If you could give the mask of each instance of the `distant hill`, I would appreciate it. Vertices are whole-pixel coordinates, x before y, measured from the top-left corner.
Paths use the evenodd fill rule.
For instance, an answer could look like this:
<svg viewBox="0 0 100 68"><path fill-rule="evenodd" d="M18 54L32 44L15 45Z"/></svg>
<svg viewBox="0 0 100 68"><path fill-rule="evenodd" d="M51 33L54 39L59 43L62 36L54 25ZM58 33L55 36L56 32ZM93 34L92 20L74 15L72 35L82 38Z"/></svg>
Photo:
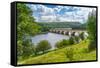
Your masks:
<svg viewBox="0 0 100 68"><path fill-rule="evenodd" d="M83 25L79 22L46 22L42 23L44 22L39 22L38 24L44 27L53 28L68 28L77 29L81 28L81 25Z"/></svg>

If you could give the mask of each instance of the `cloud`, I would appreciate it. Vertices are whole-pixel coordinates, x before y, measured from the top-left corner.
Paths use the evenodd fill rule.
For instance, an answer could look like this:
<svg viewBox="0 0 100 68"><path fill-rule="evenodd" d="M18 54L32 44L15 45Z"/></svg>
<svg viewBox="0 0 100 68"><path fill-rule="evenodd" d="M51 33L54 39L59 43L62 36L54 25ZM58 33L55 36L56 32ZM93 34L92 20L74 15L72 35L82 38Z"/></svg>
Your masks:
<svg viewBox="0 0 100 68"><path fill-rule="evenodd" d="M91 12L94 8L83 7L79 7L65 6L57 6L56 4L56 6L52 8L53 7L47 7L46 5L36 4L32 5L34 4L29 5L31 4L27 5L33 10L33 15L37 22L58 22L71 21L75 21L82 22L80 23L86 22L86 21L88 17L89 12Z"/></svg>
<svg viewBox="0 0 100 68"><path fill-rule="evenodd" d="M74 7L74 9L76 9L75 11L65 12L64 17L65 17L70 20L69 20L78 21L82 23L86 22L87 18L88 18L88 14L89 14L89 12L92 12L93 8L87 8L87 7ZM77 11L76 11L77 10Z"/></svg>
<svg viewBox="0 0 100 68"><path fill-rule="evenodd" d="M65 7L61 6L55 6L57 7L53 8L55 11L59 12Z"/></svg>
<svg viewBox="0 0 100 68"><path fill-rule="evenodd" d="M55 22L56 20L56 16L52 15L48 15L50 16L41 16L41 21L50 22Z"/></svg>

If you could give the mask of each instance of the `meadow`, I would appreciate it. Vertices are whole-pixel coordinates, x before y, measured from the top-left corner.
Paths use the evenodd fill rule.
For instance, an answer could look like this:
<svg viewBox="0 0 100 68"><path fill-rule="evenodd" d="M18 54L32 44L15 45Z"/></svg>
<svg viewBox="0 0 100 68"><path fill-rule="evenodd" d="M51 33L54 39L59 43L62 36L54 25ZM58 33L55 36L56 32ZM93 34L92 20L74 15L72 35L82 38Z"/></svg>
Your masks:
<svg viewBox="0 0 100 68"><path fill-rule="evenodd" d="M17 63L20 65L21 64L35 64L50 63L56 63L57 61L57 63L61 62L65 62L78 61L85 61L96 60L96 50L94 50L90 52L88 52L88 48L89 40L83 40L85 41L81 41L80 43L69 46L59 49L57 49L55 50L42 55L34 57L31 57L23 61ZM68 58L66 54L67 52L67 50L71 49L69 48L73 48L73 57L72 55L73 59L71 61L70 58Z"/></svg>

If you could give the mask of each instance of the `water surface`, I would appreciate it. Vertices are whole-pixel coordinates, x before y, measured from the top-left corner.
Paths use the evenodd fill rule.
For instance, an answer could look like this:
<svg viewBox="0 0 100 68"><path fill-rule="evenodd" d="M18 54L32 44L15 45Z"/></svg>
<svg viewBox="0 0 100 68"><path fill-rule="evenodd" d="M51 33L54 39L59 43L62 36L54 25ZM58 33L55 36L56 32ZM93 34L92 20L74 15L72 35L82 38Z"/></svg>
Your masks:
<svg viewBox="0 0 100 68"><path fill-rule="evenodd" d="M61 40L66 39L66 40L69 39L69 36L65 35L58 34L54 33L50 33L49 31L49 33L37 35L33 37L32 38L32 43L36 44L35 45L41 41L43 40L47 40L51 45L53 50L55 47L56 42L57 42Z"/></svg>

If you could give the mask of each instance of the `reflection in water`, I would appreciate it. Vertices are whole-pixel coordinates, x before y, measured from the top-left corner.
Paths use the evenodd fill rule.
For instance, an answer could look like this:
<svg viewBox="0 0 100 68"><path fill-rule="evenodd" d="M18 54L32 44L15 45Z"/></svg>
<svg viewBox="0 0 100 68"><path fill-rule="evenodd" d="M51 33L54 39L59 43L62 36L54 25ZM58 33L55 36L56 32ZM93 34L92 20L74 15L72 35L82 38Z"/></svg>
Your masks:
<svg viewBox="0 0 100 68"><path fill-rule="evenodd" d="M69 36L58 34L52 33L48 33L46 34L37 35L33 37L32 38L32 43L36 44L35 45L41 41L44 40L48 40L48 41L51 45L53 50L55 46L55 43L63 39L69 39Z"/></svg>

